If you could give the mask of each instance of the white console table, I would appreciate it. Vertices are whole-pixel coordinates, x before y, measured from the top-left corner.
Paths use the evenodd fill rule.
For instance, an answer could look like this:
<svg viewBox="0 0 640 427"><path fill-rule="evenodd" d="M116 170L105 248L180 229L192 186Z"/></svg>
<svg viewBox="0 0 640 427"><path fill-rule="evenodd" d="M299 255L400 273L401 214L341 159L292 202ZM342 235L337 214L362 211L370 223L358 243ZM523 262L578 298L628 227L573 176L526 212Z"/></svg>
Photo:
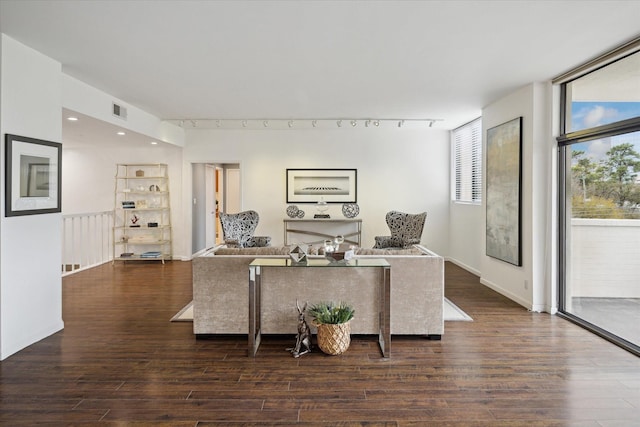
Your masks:
<svg viewBox="0 0 640 427"><path fill-rule="evenodd" d="M343 235L345 239L345 243L361 246L361 242L362 220L345 218L335 219L331 218L313 219L300 219L284 218L284 245L290 245L290 238L294 235L298 235L299 239L294 239L293 243L305 243L309 244L320 243L327 239L332 239L339 234ZM309 241L309 238L318 240Z"/></svg>

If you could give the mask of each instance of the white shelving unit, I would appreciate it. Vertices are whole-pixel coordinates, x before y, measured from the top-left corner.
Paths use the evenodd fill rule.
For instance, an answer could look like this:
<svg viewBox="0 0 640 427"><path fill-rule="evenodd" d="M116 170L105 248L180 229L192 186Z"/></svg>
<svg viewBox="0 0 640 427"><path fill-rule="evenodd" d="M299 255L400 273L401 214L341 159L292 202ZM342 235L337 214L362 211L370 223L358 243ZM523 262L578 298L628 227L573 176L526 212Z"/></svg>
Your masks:
<svg viewBox="0 0 640 427"><path fill-rule="evenodd" d="M143 261L156 260L163 261L172 259L172 230L171 226L168 169L167 164L118 164L115 179L114 205L113 244L113 261Z"/></svg>

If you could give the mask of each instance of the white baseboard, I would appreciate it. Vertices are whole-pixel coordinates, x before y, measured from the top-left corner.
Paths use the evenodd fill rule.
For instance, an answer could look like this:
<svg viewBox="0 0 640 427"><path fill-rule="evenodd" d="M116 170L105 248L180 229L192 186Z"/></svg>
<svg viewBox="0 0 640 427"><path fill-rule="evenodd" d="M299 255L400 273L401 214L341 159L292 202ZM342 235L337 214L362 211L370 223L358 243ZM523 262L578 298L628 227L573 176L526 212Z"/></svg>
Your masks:
<svg viewBox="0 0 640 427"><path fill-rule="evenodd" d="M528 310L532 311L536 311L531 306L529 302L521 298L520 296L516 295L509 291L481 277L480 283L484 285L506 297L519 304Z"/></svg>
<svg viewBox="0 0 640 427"><path fill-rule="evenodd" d="M479 271L475 269L456 259L448 257L445 257L445 260L450 262L479 277L481 276L480 271Z"/></svg>

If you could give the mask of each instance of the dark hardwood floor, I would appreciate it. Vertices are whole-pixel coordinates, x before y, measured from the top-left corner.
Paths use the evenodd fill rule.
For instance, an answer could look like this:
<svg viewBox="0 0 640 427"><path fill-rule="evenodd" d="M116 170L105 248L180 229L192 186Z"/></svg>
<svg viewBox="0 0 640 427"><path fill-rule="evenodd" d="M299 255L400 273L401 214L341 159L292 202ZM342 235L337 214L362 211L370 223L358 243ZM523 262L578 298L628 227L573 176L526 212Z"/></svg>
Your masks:
<svg viewBox="0 0 640 427"><path fill-rule="evenodd" d="M451 264L446 265L446 296L473 317L474 322L447 322L442 341L431 341L418 337L392 337L391 359L382 359L374 337L355 337L349 350L343 356L326 356L317 350L296 360L284 348L293 345L293 337L265 337L256 358L247 358L247 337L226 337L210 340L194 340L191 322L168 322L191 298L191 263L176 261L161 265L157 263L104 265L63 279L63 304L64 330L0 362L0 424L9 426L47 424L56 425L146 425L189 426L225 425L456 426L640 426L640 359L563 319L543 313L531 313L480 284L478 278Z"/></svg>

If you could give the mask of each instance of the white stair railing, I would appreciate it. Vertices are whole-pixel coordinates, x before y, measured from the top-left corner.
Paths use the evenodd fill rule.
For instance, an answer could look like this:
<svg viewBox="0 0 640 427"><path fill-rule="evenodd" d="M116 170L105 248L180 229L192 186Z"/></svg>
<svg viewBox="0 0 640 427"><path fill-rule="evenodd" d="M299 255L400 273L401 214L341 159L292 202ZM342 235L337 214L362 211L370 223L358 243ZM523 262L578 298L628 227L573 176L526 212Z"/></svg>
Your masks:
<svg viewBox="0 0 640 427"><path fill-rule="evenodd" d="M112 243L113 211L98 212L67 215L63 215L62 236L62 276L68 275L111 261L112 253Z"/></svg>

